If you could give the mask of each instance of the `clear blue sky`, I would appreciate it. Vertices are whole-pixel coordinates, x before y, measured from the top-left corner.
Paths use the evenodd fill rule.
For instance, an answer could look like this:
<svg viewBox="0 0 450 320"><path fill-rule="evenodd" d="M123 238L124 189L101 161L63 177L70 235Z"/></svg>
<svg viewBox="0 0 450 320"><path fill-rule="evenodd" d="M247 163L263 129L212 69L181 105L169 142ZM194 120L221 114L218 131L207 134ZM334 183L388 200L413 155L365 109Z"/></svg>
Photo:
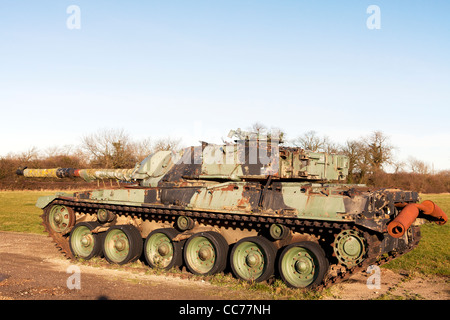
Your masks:
<svg viewBox="0 0 450 320"><path fill-rule="evenodd" d="M104 128L123 128L134 138L174 136L183 138L186 145L202 140L218 143L231 129L248 127L256 121L285 130L291 139L311 129L338 142L368 134L375 130L382 130L397 148L396 155L399 160L412 156L434 165L435 169L450 169L450 1L296 1L245 1L83 1L79 0L35 1L0 0L0 104L2 121L0 127L0 155L24 151L33 146L41 148L79 143L82 136ZM380 6L381 30L371 30L366 27L367 7L372 4ZM66 11L70 5L78 5L81 11L81 29L68 30L66 22L70 15Z"/></svg>

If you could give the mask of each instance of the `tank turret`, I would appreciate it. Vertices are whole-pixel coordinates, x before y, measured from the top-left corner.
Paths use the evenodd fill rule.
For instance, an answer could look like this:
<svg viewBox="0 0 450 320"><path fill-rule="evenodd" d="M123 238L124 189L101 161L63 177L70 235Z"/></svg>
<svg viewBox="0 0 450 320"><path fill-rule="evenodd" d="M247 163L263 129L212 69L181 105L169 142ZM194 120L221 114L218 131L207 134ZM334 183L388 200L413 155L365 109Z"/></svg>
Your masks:
<svg viewBox="0 0 450 320"><path fill-rule="evenodd" d="M56 194L39 198L36 205L43 209L44 228L67 257L88 259L101 254L111 263L123 264L138 259L143 254L150 267L166 269L183 265L194 274L208 275L224 271L228 264L234 276L246 281L264 281L277 274L292 288L323 287L347 278L352 273L365 270L370 265L384 263L415 248L420 240L420 224L431 221L441 225L446 223L447 215L432 201L420 202L418 192L389 188L372 188L362 185L345 184L349 163L348 158L342 155L315 152L280 145L273 135L269 139L237 130L230 134L237 140L220 145L204 143L177 151L157 151L131 169L79 169L67 168L45 169L22 169L17 172L27 177L80 177L88 181L103 179L115 179L129 182L123 187Z"/></svg>

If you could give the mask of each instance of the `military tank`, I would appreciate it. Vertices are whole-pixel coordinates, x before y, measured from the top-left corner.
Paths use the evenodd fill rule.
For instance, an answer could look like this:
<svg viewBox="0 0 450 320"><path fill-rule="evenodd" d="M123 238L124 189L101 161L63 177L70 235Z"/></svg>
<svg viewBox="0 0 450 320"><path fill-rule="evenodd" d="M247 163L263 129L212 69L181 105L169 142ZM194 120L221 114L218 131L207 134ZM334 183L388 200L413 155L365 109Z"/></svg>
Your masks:
<svg viewBox="0 0 450 320"><path fill-rule="evenodd" d="M36 206L43 209L43 225L58 247L67 257L87 260L100 255L113 264L125 264L141 258L152 268L169 269L183 266L196 275L210 275L229 270L238 278L247 281L265 281L274 276L279 277L290 287L299 288L326 287L372 265L380 265L413 249L420 240L420 225L428 221L443 224L448 220L446 214L430 200L419 203L418 192L395 189L375 189L362 185L344 184L348 173L348 158L342 155L313 152L298 148L281 146L276 138L266 139L240 131L232 131L234 141L220 145L202 142L199 146L188 147L178 152L166 151L155 152L131 169L81 169L67 168L45 169L19 169L17 173L27 177L80 177L87 181L112 179L128 183L107 188L70 193L61 192L37 199Z"/></svg>

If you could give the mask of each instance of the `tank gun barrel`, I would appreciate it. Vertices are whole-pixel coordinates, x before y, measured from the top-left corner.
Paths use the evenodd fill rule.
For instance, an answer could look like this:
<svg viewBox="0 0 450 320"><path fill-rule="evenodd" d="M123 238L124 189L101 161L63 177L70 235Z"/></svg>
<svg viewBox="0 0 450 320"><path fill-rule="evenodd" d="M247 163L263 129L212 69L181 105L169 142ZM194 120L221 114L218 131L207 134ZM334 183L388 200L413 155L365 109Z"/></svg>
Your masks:
<svg viewBox="0 0 450 320"><path fill-rule="evenodd" d="M15 174L26 176L24 177L41 178L41 177L48 178L56 178L79 177L83 179L88 182L96 180L107 179L113 179L118 180L131 181L135 169L87 169L65 168L39 169L33 169L23 168L17 170Z"/></svg>

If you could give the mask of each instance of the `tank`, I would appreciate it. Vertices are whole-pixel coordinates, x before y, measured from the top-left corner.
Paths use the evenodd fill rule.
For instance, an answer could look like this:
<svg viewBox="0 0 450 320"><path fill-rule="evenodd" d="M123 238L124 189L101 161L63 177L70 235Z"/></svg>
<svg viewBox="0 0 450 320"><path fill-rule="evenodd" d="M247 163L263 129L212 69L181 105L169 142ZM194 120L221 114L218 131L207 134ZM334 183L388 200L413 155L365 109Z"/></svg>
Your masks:
<svg viewBox="0 0 450 320"><path fill-rule="evenodd" d="M447 220L445 213L431 201L420 202L418 192L390 188L376 189L365 186L345 183L348 172L348 158L342 155L321 153L280 145L275 137L268 139L238 130L231 132L232 141L221 145L204 143L175 152L160 151L153 153L132 169L81 169L67 168L45 169L19 169L17 173L29 177L81 177L87 181L111 179L127 183L111 184L110 188L96 189L71 193L61 192L37 199L36 206L43 209L43 225L59 249L69 258L87 260L100 255L113 264L124 264L140 259L152 268L167 269L184 267L196 275L210 275L221 272L232 272L235 277L248 281L264 281L278 276L291 288L322 288L345 279L355 272L364 271L371 265L381 265L415 248L420 240L420 225L429 222L444 224Z"/></svg>

